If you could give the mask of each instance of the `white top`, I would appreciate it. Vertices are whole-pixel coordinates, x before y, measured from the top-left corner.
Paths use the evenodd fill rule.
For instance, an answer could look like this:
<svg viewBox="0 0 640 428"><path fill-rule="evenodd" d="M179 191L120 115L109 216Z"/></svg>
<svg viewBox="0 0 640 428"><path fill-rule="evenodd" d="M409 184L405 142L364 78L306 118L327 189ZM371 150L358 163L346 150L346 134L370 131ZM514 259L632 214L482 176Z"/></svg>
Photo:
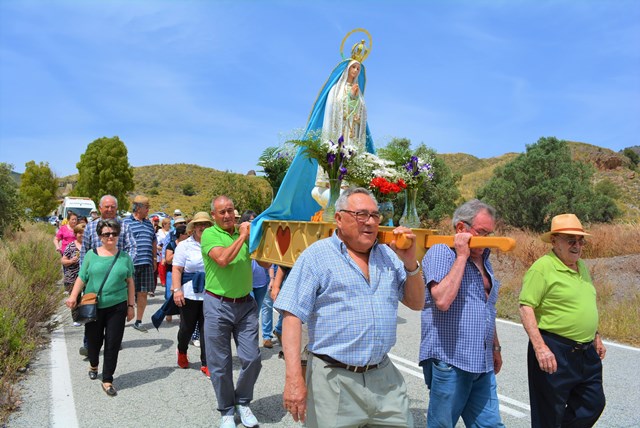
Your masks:
<svg viewBox="0 0 640 428"><path fill-rule="evenodd" d="M204 267L201 249L201 244L193 239L193 237L190 237L184 241L183 241L178 244L174 253L173 266L178 266L183 267L183 273L187 273L204 272ZM185 299L200 301L204 300L204 291L201 293L194 293L192 282L190 281L182 285L183 292ZM175 289L178 284L175 284Z"/></svg>

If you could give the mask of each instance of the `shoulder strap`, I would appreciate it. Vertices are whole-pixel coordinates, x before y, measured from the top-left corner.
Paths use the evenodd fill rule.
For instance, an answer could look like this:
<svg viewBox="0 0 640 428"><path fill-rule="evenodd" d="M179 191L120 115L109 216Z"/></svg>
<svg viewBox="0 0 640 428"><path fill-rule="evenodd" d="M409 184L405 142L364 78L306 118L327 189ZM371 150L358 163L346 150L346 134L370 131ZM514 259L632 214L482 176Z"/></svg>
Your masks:
<svg viewBox="0 0 640 428"><path fill-rule="evenodd" d="M113 261L109 268L97 293L98 298L99 297L101 293L101 291L108 277L120 254L120 250L119 249L115 256ZM95 248L94 251L96 251Z"/></svg>

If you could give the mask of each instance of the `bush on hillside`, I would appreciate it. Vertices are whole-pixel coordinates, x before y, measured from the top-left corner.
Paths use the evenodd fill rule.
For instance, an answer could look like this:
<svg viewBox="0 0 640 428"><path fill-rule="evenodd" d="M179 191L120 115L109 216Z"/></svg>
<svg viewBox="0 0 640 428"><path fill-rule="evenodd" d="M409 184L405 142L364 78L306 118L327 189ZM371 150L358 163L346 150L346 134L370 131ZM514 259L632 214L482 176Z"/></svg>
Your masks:
<svg viewBox="0 0 640 428"><path fill-rule="evenodd" d="M591 181L594 171L590 165L573 161L567 143L554 137L539 139L537 143L527 146L527 151L505 165L496 169L495 174L484 187L480 188L477 193L478 198L495 206L501 216L507 224L520 228L527 228L537 232L548 230L552 216L569 212L576 214L583 222L610 222L620 213L613 200L608 196L594 190Z"/></svg>
<svg viewBox="0 0 640 428"><path fill-rule="evenodd" d="M0 238L2 238L6 232L19 229L21 212L18 191L18 185L12 177L11 173L13 166L6 163L0 163Z"/></svg>

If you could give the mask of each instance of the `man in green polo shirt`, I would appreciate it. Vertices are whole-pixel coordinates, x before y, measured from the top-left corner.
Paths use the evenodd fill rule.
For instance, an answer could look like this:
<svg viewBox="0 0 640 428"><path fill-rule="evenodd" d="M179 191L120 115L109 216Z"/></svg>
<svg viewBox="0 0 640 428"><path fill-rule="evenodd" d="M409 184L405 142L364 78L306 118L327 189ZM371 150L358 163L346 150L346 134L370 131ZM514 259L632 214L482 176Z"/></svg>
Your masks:
<svg viewBox="0 0 640 428"><path fill-rule="evenodd" d="M524 276L522 289L519 299L522 323L530 339L528 347L528 375L532 423L532 427L552 427L561 426L590 427L594 425L604 409L605 399L602 383L602 363L606 350L597 331L598 317L596 302L596 292L585 263L580 259L587 235L575 214L561 214L552 219L551 230L540 237L543 241L552 244L552 250L535 262Z"/></svg>
<svg viewBox="0 0 640 428"><path fill-rule="evenodd" d="M248 406L253 397L254 386L261 369L261 358L258 342L258 310L256 302L251 295L252 287L252 269L247 242L250 223L246 222L236 226L233 201L226 196L218 196L212 201L211 211L215 224L202 233L201 244L205 271L204 324L207 365L221 415L221 428L235 428L234 414L237 409L244 427L257 427L258 422ZM238 357L243 364L235 387L233 381L231 341L232 336L236 343Z"/></svg>

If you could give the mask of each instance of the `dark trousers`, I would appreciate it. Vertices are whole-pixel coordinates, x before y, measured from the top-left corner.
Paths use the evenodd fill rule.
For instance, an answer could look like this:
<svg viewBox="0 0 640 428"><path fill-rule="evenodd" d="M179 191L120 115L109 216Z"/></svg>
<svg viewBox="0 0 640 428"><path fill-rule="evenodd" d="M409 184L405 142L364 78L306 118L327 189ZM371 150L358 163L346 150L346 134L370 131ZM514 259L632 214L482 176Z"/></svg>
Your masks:
<svg viewBox="0 0 640 428"><path fill-rule="evenodd" d="M549 374L541 370L530 341L528 347L528 374L532 424L533 428L562 427L569 427L573 428L592 427L598 419L605 407L605 398L602 381L602 363L593 345L584 350L578 350L566 339L544 334L543 338L546 344L555 356L558 368L555 373Z"/></svg>
<svg viewBox="0 0 640 428"><path fill-rule="evenodd" d="M190 300L185 298L184 300L185 304L180 309L180 324L177 337L178 341L178 351L181 353L186 353L188 349L188 346L194 331L197 323L200 333L200 337L204 338L204 322L203 301ZM206 367L206 341L201 340L200 347L200 357L202 365Z"/></svg>
<svg viewBox="0 0 640 428"><path fill-rule="evenodd" d="M97 310L97 321L85 324L85 336L87 340L89 361L92 367L97 367L99 364L99 354L104 342L104 358L102 374L102 381L111 383L117 364L118 356L123 337L127 312L127 302L126 301L110 307Z"/></svg>

